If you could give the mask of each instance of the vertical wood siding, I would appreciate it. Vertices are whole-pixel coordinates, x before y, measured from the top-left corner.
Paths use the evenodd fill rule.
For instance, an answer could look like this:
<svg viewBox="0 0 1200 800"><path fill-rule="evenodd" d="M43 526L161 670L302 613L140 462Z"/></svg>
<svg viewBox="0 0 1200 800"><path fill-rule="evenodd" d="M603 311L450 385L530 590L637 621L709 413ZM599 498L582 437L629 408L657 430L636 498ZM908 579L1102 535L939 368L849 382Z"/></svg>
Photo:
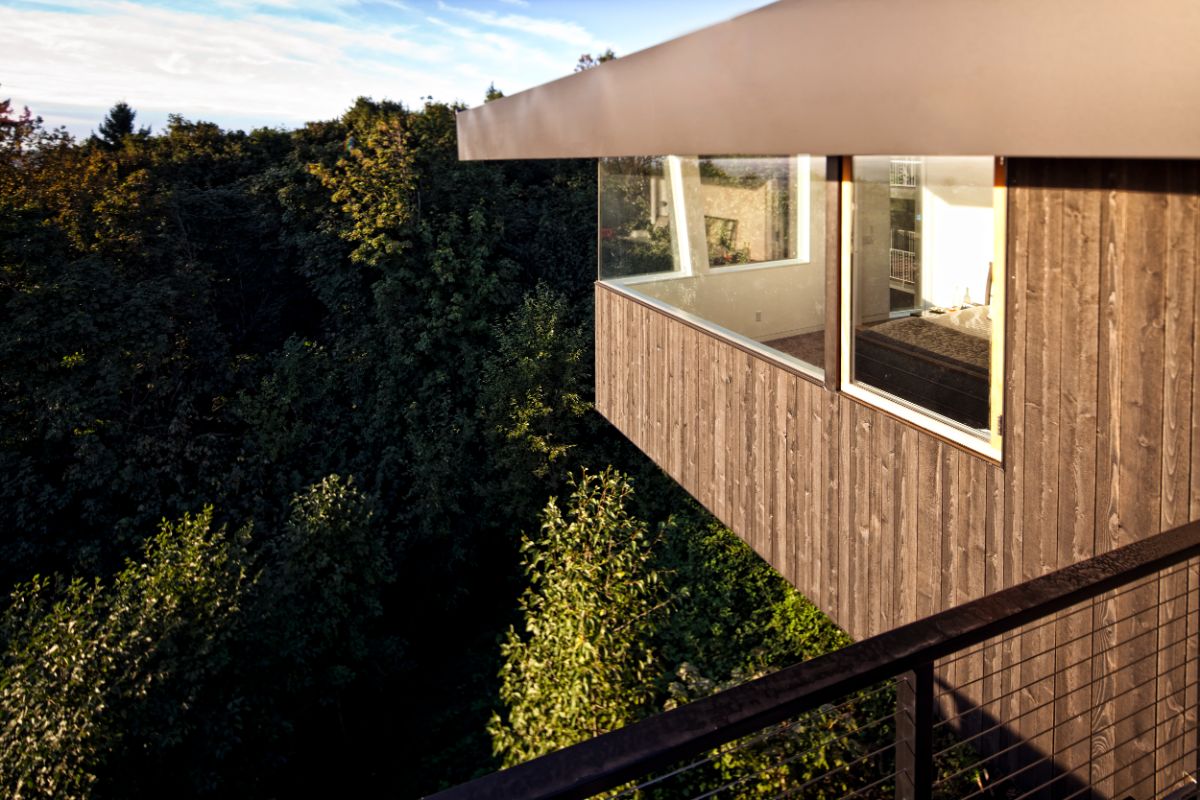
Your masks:
<svg viewBox="0 0 1200 800"><path fill-rule="evenodd" d="M598 284L596 290L596 400L599 411L783 575L858 639L979 596L1002 583L1003 474L999 467L760 357L659 310Z"/></svg>
<svg viewBox="0 0 1200 800"><path fill-rule="evenodd" d="M1200 517L1200 331L1200 166L1196 162L1017 159L1009 161L1008 266L1004 466L993 463L602 285L596 289L596 396L598 410L856 639L868 636ZM1196 767L1197 643L1200 634L1200 570L1194 565L1017 636L1006 646L988 648L941 671L940 679L998 699L988 711L1020 720L1021 734L1060 768L1090 777L1105 796L1161 797ZM1114 651L1114 640L1136 643ZM1048 779L1048 767L1028 777Z"/></svg>

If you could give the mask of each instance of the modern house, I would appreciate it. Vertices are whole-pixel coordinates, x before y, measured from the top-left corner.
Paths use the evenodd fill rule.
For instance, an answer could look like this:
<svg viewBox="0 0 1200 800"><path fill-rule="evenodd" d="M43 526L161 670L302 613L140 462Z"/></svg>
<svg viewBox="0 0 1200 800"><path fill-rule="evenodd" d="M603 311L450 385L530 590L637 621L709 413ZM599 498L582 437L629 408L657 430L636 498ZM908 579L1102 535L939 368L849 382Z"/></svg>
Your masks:
<svg viewBox="0 0 1200 800"><path fill-rule="evenodd" d="M872 636L1200 518L1200 5L1186 0L917 0L782 0L758 11L459 115L460 155L467 159L599 157L599 279L596 285L596 405L603 415L856 639ZM975 703L1009 706L1016 735L1096 797L1165 797L1196 775L1200 574L1195 563L1121 593L1086 614L1066 615L938 675ZM1115 638L1136 643L1117 653L1106 646Z"/></svg>

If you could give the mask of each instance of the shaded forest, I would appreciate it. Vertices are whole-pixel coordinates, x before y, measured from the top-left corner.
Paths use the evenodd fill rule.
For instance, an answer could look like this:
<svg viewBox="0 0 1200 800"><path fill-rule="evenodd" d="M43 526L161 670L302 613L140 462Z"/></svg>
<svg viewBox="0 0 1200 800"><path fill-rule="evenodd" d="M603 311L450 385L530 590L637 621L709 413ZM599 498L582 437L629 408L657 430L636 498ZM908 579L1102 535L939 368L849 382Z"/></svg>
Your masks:
<svg viewBox="0 0 1200 800"><path fill-rule="evenodd" d="M47 128L33 115L0 103L0 579L5 597L0 625L0 792L12 797L417 796L615 727L716 687L841 645L845 637L633 448L592 409L592 283L595 276L596 164L588 161L464 163L456 159L454 107L431 102L418 110L362 98L340 118L292 130L232 131L176 116L158 133L136 127L133 110L118 104L87 141Z"/></svg>

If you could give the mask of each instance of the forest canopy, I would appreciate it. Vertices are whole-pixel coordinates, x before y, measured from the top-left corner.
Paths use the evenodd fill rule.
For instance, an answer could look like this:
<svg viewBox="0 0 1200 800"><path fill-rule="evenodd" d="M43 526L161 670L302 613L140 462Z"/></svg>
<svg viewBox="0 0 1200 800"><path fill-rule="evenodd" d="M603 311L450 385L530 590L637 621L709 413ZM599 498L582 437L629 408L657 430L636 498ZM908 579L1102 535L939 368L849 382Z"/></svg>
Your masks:
<svg viewBox="0 0 1200 800"><path fill-rule="evenodd" d="M456 157L454 106L431 102L418 109L361 98L342 117L292 130L231 131L176 115L158 132L135 126L136 111L119 102L88 140L78 140L5 102L0 105L0 572L6 598L0 623L0 790L9 797L419 795L653 712L680 698L679 674L725 682L839 646L845 637L605 423L592 408L591 294L595 271L595 162L462 163ZM569 627L582 606L597 614L633 614L639 622L611 641L596 633L607 667L534 704L538 658L571 658L569 637L532 635L542 620ZM584 549L595 559L583 566L567 557ZM613 586L618 568L640 582ZM604 711L586 718L574 710L597 703Z"/></svg>

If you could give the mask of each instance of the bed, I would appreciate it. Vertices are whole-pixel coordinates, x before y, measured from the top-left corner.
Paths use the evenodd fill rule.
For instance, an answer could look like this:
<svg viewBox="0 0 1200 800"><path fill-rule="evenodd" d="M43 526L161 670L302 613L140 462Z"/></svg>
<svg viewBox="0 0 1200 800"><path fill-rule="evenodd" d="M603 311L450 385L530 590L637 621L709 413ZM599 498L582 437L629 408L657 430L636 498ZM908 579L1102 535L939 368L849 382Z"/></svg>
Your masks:
<svg viewBox="0 0 1200 800"><path fill-rule="evenodd" d="M989 310L987 306L976 306L937 314L931 313L889 320L878 324L858 326L855 333L855 379L974 428L988 428L990 385L989 375L991 351Z"/></svg>

